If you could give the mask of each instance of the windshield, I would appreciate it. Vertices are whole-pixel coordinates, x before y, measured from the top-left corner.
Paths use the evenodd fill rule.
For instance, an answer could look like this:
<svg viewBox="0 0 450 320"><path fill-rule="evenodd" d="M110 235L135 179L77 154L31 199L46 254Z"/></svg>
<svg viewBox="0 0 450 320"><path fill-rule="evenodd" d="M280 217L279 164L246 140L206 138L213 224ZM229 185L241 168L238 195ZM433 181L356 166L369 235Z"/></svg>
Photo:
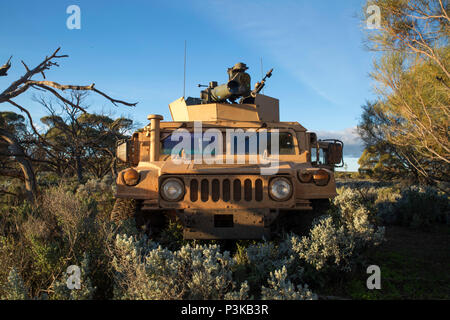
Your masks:
<svg viewBox="0 0 450 320"><path fill-rule="evenodd" d="M232 133L229 138L231 146L232 153L237 155L242 154L262 154L266 150L269 155L272 151L272 132L266 132L262 133L258 132L249 132L245 133ZM220 136L212 136L205 138L189 133L182 137L189 140L190 150L190 154L195 154L201 152L199 149L194 147L197 143L198 146L202 145L202 150L204 150L208 145L216 143L220 146L220 141L215 140ZM279 155L295 155L295 148L293 136L290 132L279 132L278 137ZM174 149L182 141L181 137L172 142L172 135L168 135L161 143L161 154L166 155L171 155ZM227 139L225 133L221 136L222 140L223 152L225 153L227 143ZM215 150L213 149L212 155L215 155ZM179 154L181 157L181 150Z"/></svg>

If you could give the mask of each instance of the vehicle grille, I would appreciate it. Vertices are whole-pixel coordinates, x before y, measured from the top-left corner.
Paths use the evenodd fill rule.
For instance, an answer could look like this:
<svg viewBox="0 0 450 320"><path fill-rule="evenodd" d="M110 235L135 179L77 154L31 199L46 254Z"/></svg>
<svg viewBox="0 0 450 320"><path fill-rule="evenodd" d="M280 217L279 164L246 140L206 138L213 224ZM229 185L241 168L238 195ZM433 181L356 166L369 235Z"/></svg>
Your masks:
<svg viewBox="0 0 450 320"><path fill-rule="evenodd" d="M268 188L270 180L275 176L255 175L223 175L219 176L213 175L193 175L172 176L183 180L185 187L185 193L183 199L174 202L166 201L162 198L159 199L159 205L164 208L185 209L194 209L205 210L214 209L275 208L290 208L295 206L295 196L285 201L275 201L269 195ZM166 174L161 180L173 177Z"/></svg>
<svg viewBox="0 0 450 320"><path fill-rule="evenodd" d="M191 178L187 186L189 186L189 200L194 203L199 201L204 202L210 201L215 202L221 201L224 202L254 202L252 201L261 202L264 198L264 183L262 179L255 177L247 177L243 179L237 178L205 178L198 179L196 178Z"/></svg>

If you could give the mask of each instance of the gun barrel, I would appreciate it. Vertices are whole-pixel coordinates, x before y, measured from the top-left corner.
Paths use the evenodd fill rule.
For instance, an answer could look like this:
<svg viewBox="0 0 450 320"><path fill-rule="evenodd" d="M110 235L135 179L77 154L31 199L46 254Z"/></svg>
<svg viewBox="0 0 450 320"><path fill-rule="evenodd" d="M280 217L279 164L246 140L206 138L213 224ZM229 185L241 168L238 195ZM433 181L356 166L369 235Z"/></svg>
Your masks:
<svg viewBox="0 0 450 320"><path fill-rule="evenodd" d="M266 80L266 78L270 78L272 75L273 69L274 68L270 69L261 81L256 84L255 89L251 92L251 96L254 97L256 97L256 93L257 94L264 88Z"/></svg>
<svg viewBox="0 0 450 320"><path fill-rule="evenodd" d="M211 90L211 100L214 101L223 101L233 96L238 96L243 93L241 92L240 91L240 83L234 80L232 80L224 84L220 85L212 89Z"/></svg>

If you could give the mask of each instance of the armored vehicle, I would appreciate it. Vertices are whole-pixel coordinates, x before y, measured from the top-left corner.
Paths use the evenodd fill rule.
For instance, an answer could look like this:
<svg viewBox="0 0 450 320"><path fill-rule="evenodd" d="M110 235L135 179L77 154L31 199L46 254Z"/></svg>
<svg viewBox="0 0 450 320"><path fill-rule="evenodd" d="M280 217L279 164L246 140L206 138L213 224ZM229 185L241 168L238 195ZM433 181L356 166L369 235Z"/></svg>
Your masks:
<svg viewBox="0 0 450 320"><path fill-rule="evenodd" d="M164 122L162 115L148 115L149 124L132 135L131 139L118 143L117 150L118 159L129 164L129 168L118 173L116 200L110 219L118 221L134 216L140 226L152 233L159 228L169 219L176 219L182 224L184 239L269 239L274 226L281 216L300 217L323 203L336 196L334 169L342 164L343 143L338 140L318 140L316 134L308 131L298 122L280 122L278 99L261 94L267 79L273 74L271 69L252 91L246 65L240 62L228 70L229 81L221 85L211 81L201 93L200 98L180 98L169 104L172 121Z"/></svg>

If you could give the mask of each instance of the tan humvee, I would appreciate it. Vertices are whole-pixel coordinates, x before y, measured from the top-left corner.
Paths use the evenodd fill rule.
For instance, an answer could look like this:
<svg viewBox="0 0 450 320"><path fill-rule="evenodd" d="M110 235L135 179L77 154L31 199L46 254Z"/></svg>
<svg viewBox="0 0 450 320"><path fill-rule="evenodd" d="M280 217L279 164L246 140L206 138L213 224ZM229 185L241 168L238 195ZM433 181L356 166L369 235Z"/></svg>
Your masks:
<svg viewBox="0 0 450 320"><path fill-rule="evenodd" d="M272 226L282 212L288 212L292 215L301 215L322 200L327 200L337 195L333 169L342 162L342 141L321 141L297 122L279 122L279 103L277 99L253 92L251 98L238 103L219 102L180 98L169 105L173 121L161 122L163 116L149 115L150 124L142 130L133 134L131 139L118 145L117 155L119 160L130 163L130 168L119 173L117 180L117 201L112 213L112 219L117 220L127 218L133 213L129 210L137 210L140 217L150 221L150 230L162 222L161 216L178 217L183 225L185 239L254 239L269 238ZM174 139L176 134L183 135L195 145L204 144L198 153L180 145L181 138ZM211 143L217 142L213 160L202 159L205 141ZM208 130L216 134L215 139L205 138ZM278 152L273 152L270 148L278 142ZM263 134L266 135L267 146L263 148ZM128 200L132 199L135 206L130 206Z"/></svg>

